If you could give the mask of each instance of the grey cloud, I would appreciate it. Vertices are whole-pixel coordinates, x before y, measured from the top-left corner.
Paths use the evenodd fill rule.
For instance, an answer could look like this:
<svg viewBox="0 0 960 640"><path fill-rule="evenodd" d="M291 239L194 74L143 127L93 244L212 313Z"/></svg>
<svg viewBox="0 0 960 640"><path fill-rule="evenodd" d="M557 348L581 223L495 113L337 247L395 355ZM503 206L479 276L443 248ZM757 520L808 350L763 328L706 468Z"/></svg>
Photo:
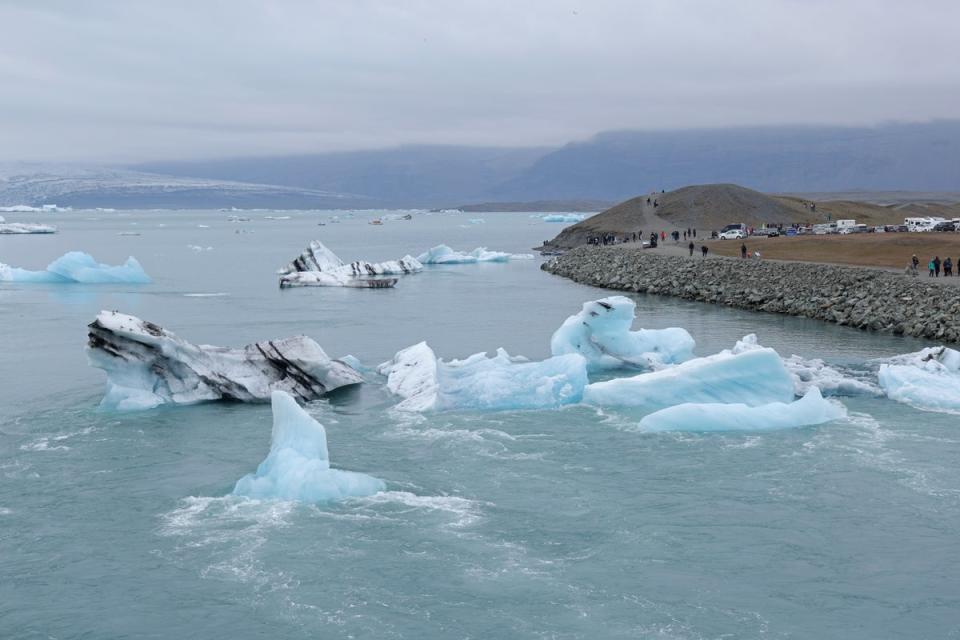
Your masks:
<svg viewBox="0 0 960 640"><path fill-rule="evenodd" d="M137 160L371 148L411 142L504 145L558 144L606 129L651 129L782 123L869 124L884 121L958 117L960 44L953 31L960 18L960 4L950 0L906 3L880 0L711 0L588 1L557 0L437 2L246 0L208 2L108 0L90 3L9 1L0 4L0 160Z"/></svg>

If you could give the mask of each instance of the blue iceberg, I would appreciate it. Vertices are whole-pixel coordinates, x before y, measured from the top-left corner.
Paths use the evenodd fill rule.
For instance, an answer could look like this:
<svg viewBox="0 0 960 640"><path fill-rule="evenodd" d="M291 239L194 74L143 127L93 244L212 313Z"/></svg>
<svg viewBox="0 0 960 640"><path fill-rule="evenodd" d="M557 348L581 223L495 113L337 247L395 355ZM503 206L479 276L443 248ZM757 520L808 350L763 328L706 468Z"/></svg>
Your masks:
<svg viewBox="0 0 960 640"><path fill-rule="evenodd" d="M463 360L439 360L427 343L422 342L397 353L393 359L377 368L380 373L388 376L387 390L403 398L396 409L410 411L548 409L579 402L588 381L585 358L577 354L568 354L537 362L510 356L501 348L493 358L479 352Z"/></svg>
<svg viewBox="0 0 960 640"><path fill-rule="evenodd" d="M678 431L706 432L711 431L768 431L821 424L846 417L847 413L843 405L824 399L818 387L813 387L800 399L790 403L776 402L755 406L739 403L730 404L716 403L689 403L677 405L657 411L642 418L639 424L641 430L649 432Z"/></svg>
<svg viewBox="0 0 960 640"><path fill-rule="evenodd" d="M960 351L941 346L922 350L918 352L895 357L882 364L879 369L878 378L880 386L889 398L921 410L944 413L960 414Z"/></svg>
<svg viewBox="0 0 960 640"><path fill-rule="evenodd" d="M585 403L601 406L624 406L641 407L650 412L672 406L690 403L741 403L754 407L775 402L788 403L794 399L794 383L781 358L773 349L757 347L743 352L725 351L653 372L591 384L584 389L583 399Z"/></svg>
<svg viewBox="0 0 960 640"><path fill-rule="evenodd" d="M654 369L666 364L675 364L691 358L695 342L691 335L683 328L631 331L631 326L635 318L635 302L625 296L614 296L584 303L581 311L567 319L551 338L551 353L555 356L571 353L578 353L587 359L589 368L593 371L627 366L648 369Z"/></svg>
<svg viewBox="0 0 960 640"><path fill-rule="evenodd" d="M65 254L51 263L42 271L34 271L13 267L0 263L0 281L35 283L74 283L97 284L117 283L148 284L151 280L135 257L130 256L124 264L115 266L97 263L92 256L83 252L76 251Z"/></svg>
<svg viewBox="0 0 960 640"><path fill-rule="evenodd" d="M484 247L480 247L468 253L456 251L446 245L438 245L423 253L416 258L419 263L436 265L441 264L471 264L481 262L506 262L511 260L528 259L533 259L533 254L513 254L495 251L489 251Z"/></svg>
<svg viewBox="0 0 960 640"><path fill-rule="evenodd" d="M352 497L370 496L386 489L385 483L381 480L365 474L330 468L325 428L299 406L292 396L282 391L276 391L271 395L273 420L271 449L267 457L258 467L255 473L246 475L236 483L232 494L257 499L276 499L315 503L340 500Z"/></svg>
<svg viewBox="0 0 960 640"><path fill-rule="evenodd" d="M575 223L582 221L586 218L585 214L568 213L566 214L550 214L544 215L541 219L545 222Z"/></svg>

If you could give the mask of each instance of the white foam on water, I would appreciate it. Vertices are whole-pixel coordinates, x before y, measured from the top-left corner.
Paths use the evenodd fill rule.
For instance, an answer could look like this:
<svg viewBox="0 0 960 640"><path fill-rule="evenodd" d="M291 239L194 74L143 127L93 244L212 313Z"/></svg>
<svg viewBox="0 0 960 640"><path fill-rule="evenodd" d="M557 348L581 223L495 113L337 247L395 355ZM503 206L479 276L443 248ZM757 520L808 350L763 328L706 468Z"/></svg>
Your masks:
<svg viewBox="0 0 960 640"><path fill-rule="evenodd" d="M203 298L214 297L222 297L229 296L229 293L221 292L214 293L186 293L182 295L185 297Z"/></svg>
<svg viewBox="0 0 960 640"><path fill-rule="evenodd" d="M457 496L423 496L405 491L385 491L368 497L356 499L352 502L360 503L373 507L401 507L401 513L408 513L424 511L429 512L438 512L449 514L453 519L447 526L458 528L466 527L475 523L481 519L482 515L481 510L483 506L491 506L490 503L481 502Z"/></svg>

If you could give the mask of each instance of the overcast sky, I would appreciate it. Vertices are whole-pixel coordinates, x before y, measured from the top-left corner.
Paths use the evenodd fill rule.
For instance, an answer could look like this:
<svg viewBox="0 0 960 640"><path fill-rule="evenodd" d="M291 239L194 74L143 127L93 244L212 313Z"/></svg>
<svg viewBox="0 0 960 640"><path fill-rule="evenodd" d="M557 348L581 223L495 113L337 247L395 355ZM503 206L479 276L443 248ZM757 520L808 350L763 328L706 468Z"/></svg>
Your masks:
<svg viewBox="0 0 960 640"><path fill-rule="evenodd" d="M151 0L0 0L0 160L72 160L125 161L269 154L382 147L408 142L511 146L562 144L603 130L625 128L657 129L756 124L801 123L871 124L886 121L919 121L960 116L960 3L956 0L481 0Z"/></svg>

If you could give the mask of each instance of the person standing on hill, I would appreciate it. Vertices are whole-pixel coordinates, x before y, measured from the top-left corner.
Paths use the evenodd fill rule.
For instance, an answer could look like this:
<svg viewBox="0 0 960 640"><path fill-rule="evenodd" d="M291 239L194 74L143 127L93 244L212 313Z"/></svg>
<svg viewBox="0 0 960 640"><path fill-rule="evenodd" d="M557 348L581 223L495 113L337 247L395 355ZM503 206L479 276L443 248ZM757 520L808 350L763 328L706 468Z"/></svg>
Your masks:
<svg viewBox="0 0 960 640"><path fill-rule="evenodd" d="M695 246L691 239L688 246L689 252L689 256L692 257L694 250Z"/></svg>
<svg viewBox="0 0 960 640"><path fill-rule="evenodd" d="M705 244L701 246L702 257L706 259L708 252L708 248Z"/></svg>
<svg viewBox="0 0 960 640"><path fill-rule="evenodd" d="M694 227L692 230L692 237L695 238L696 238L696 230Z"/></svg>
<svg viewBox="0 0 960 640"><path fill-rule="evenodd" d="M742 260L743 258L744 260L747 256L747 248L745 244L746 243L742 244L740 250Z"/></svg>
<svg viewBox="0 0 960 640"><path fill-rule="evenodd" d="M662 230L660 236L661 241L665 241L666 237L666 235L665 231Z"/></svg>
<svg viewBox="0 0 960 640"><path fill-rule="evenodd" d="M952 272L953 264L952 260L949 256L944 259L942 264L943 268L944 277L950 277L953 275Z"/></svg>
<svg viewBox="0 0 960 640"><path fill-rule="evenodd" d="M934 277L934 273L935 267L933 259L931 259L928 264L929 273L929 277Z"/></svg>
<svg viewBox="0 0 960 640"><path fill-rule="evenodd" d="M941 269L941 261L939 257L940 256L935 256L933 262L934 263L935 277L939 277Z"/></svg>

